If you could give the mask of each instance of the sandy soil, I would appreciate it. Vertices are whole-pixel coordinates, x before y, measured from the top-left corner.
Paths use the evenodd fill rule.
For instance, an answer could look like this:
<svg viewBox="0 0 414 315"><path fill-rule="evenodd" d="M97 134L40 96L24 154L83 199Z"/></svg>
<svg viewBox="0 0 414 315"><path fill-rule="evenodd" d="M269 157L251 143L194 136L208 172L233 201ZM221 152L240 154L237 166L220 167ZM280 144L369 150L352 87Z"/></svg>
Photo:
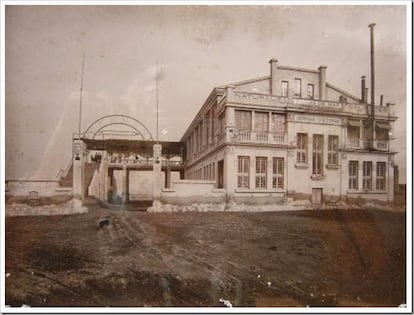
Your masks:
<svg viewBox="0 0 414 315"><path fill-rule="evenodd" d="M13 306L128 306L224 306L220 299L229 301L234 306L395 306L405 303L405 213L361 210L338 210L250 213L150 213L104 208L90 199L88 214L65 216L29 217L6 217L6 304ZM98 219L105 215L111 216L111 224L98 229Z"/></svg>

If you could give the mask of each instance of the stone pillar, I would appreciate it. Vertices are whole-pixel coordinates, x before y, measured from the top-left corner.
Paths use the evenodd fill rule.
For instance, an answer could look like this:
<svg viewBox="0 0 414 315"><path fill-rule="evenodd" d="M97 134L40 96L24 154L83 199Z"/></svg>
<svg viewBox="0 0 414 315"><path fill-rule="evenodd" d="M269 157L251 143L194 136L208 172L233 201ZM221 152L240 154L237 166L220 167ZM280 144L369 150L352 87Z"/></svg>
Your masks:
<svg viewBox="0 0 414 315"><path fill-rule="evenodd" d="M122 203L124 204L128 202L129 200L129 173L127 168L125 164L123 167L122 174Z"/></svg>
<svg viewBox="0 0 414 315"><path fill-rule="evenodd" d="M326 71L327 67L323 65L318 68L319 70L319 99L322 100L326 100L327 93L326 92Z"/></svg>
<svg viewBox="0 0 414 315"><path fill-rule="evenodd" d="M162 181L161 172L161 158L162 146L159 144L155 144L153 147L153 200L153 206L155 207L160 205L160 199L162 186L161 179Z"/></svg>
<svg viewBox="0 0 414 315"><path fill-rule="evenodd" d="M85 193L84 190L84 144L82 140L73 140L73 198L83 201Z"/></svg>
<svg viewBox="0 0 414 315"><path fill-rule="evenodd" d="M269 61L270 67L270 71L269 90L269 94L276 95L277 93L277 66L278 60L274 58L273 58Z"/></svg>

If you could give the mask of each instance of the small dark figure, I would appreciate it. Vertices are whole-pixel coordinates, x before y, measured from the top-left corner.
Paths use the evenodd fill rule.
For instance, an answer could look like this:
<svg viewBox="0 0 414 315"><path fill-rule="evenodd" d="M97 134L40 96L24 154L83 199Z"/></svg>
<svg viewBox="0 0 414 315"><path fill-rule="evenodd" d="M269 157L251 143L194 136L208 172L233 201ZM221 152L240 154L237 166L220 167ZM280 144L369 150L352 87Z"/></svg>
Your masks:
<svg viewBox="0 0 414 315"><path fill-rule="evenodd" d="M98 229L100 230L107 226L109 226L111 223L111 216L102 216L98 221Z"/></svg>

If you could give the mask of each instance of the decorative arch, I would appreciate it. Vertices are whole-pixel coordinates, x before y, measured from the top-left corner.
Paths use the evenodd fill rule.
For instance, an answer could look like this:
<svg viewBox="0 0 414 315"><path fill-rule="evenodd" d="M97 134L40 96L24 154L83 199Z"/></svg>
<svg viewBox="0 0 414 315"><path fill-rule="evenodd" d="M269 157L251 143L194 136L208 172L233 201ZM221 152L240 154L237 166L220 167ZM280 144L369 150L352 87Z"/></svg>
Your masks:
<svg viewBox="0 0 414 315"><path fill-rule="evenodd" d="M107 115L100 118L96 120L91 123L83 134L83 137L86 138L94 139L97 134L101 132L109 126L116 125L122 125L127 127L132 130L143 140L153 140L153 136L147 127L143 123L136 119L130 116L119 114L113 115Z"/></svg>

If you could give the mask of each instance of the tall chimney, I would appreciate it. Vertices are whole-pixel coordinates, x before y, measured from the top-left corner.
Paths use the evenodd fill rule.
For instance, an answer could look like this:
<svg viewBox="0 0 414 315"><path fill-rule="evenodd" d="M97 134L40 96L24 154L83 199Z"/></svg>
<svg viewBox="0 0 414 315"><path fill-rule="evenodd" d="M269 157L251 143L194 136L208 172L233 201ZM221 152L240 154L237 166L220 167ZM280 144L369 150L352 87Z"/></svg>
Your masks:
<svg viewBox="0 0 414 315"><path fill-rule="evenodd" d="M383 99L384 95L381 95L380 98L380 106L383 106Z"/></svg>
<svg viewBox="0 0 414 315"><path fill-rule="evenodd" d="M277 70L277 66L278 60L275 58L273 58L269 61L270 65L270 75L269 86L269 90L270 94L274 95L276 94L277 84L277 79L276 81L277 75L276 77Z"/></svg>
<svg viewBox="0 0 414 315"><path fill-rule="evenodd" d="M326 100L326 71L327 67L323 65L322 65L318 68L319 70L319 99L322 100Z"/></svg>
<svg viewBox="0 0 414 315"><path fill-rule="evenodd" d="M361 78L361 103L366 103L366 78L367 77L363 76Z"/></svg>

